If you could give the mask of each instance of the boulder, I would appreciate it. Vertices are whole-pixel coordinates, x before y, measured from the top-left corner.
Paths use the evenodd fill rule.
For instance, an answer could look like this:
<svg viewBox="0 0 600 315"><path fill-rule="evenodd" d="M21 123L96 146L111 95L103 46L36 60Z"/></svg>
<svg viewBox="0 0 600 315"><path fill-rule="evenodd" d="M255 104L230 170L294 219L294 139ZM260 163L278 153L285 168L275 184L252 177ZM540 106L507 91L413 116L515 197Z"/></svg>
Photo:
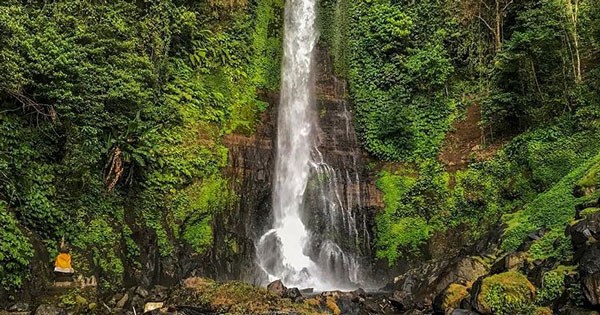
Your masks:
<svg viewBox="0 0 600 315"><path fill-rule="evenodd" d="M302 298L302 295L299 289L297 288L290 288L286 290L284 294L284 297L289 298L293 301L295 302Z"/></svg>
<svg viewBox="0 0 600 315"><path fill-rule="evenodd" d="M8 310L10 312L25 312L29 311L30 307L30 306L28 303L18 302L9 307Z"/></svg>
<svg viewBox="0 0 600 315"><path fill-rule="evenodd" d="M283 296L287 290L287 287L280 281L282 280L276 280L267 285L267 289L272 292L279 296Z"/></svg>
<svg viewBox="0 0 600 315"><path fill-rule="evenodd" d="M496 274L523 267L527 257L527 252L513 252L504 256L498 260L491 266L490 271L492 274Z"/></svg>
<svg viewBox="0 0 600 315"><path fill-rule="evenodd" d="M486 314L500 313L505 314L516 314L522 311L521 307L532 305L535 299L535 288L525 276L515 271L509 271L504 273L493 275L479 280L474 284L471 292L472 296L472 303L474 307L479 313Z"/></svg>
<svg viewBox="0 0 600 315"><path fill-rule="evenodd" d="M579 272L581 276L583 290L586 298L592 305L600 305L600 244L596 243L591 246L584 252L579 264Z"/></svg>
<svg viewBox="0 0 600 315"><path fill-rule="evenodd" d="M551 257L544 260L537 260L533 262L533 264L526 266L529 268L524 268L528 278L536 287L541 287L543 284L543 280L544 276L547 272L555 269L559 264L558 259Z"/></svg>
<svg viewBox="0 0 600 315"><path fill-rule="evenodd" d="M314 289L315 288L303 288L305 289L301 289L300 292L303 293L313 293Z"/></svg>
<svg viewBox="0 0 600 315"><path fill-rule="evenodd" d="M596 212L589 215L587 215L585 219L582 219L571 225L567 227L566 234L570 235L572 242L573 246L576 250L582 247L590 240L596 240L600 239L600 212Z"/></svg>
<svg viewBox="0 0 600 315"><path fill-rule="evenodd" d="M433 302L433 308L436 313L444 313L448 310L453 309L458 309L462 300L463 300L469 296L468 288L463 285L455 283L451 283L446 289L436 296Z"/></svg>
<svg viewBox="0 0 600 315"><path fill-rule="evenodd" d="M367 296L367 294L365 290L361 288L359 288L351 292L353 296L357 297L366 298Z"/></svg>
<svg viewBox="0 0 600 315"><path fill-rule="evenodd" d="M487 274L489 270L488 266L478 257L467 256L456 259L452 261L442 261L426 263L417 268L412 269L395 279L394 287L397 289L390 300L397 305L404 305L409 302L415 307L426 310L430 309L433 299L444 290L452 283L465 283L472 282L482 276Z"/></svg>
<svg viewBox="0 0 600 315"><path fill-rule="evenodd" d="M55 306L45 304L41 304L36 310L35 315L66 315L67 313L62 308Z"/></svg>
<svg viewBox="0 0 600 315"><path fill-rule="evenodd" d="M545 235L548 231L548 229L544 228L545 229L540 229L529 234L525 239L520 245L517 250L521 252L525 252L528 251L531 246L534 242L538 240Z"/></svg>
<svg viewBox="0 0 600 315"><path fill-rule="evenodd" d="M479 314L470 310L464 309L455 309L450 312L450 315L476 315Z"/></svg>
<svg viewBox="0 0 600 315"><path fill-rule="evenodd" d="M597 311L591 310L576 306L568 306L560 309L558 314L565 315L599 315L600 313Z"/></svg>
<svg viewBox="0 0 600 315"><path fill-rule="evenodd" d="M535 309L534 314L535 315L553 315L553 313L551 309L547 307L539 307Z"/></svg>
<svg viewBox="0 0 600 315"><path fill-rule="evenodd" d="M144 289L144 288L140 286L135 289L135 294L143 298L146 298L149 294L148 290Z"/></svg>
<svg viewBox="0 0 600 315"><path fill-rule="evenodd" d="M402 311L406 311L415 308L415 304L413 295L407 291L399 290L400 291L395 291L391 297L389 299L390 303L399 310Z"/></svg>

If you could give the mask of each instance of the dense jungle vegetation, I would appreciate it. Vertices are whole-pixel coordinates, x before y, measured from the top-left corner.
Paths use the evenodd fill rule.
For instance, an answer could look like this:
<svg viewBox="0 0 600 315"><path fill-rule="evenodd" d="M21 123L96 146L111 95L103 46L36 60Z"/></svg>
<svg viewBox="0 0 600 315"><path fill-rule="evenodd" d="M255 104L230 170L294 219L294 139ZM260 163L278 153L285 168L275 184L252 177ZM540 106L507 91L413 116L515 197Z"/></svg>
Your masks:
<svg viewBox="0 0 600 315"><path fill-rule="evenodd" d="M225 209L228 200L234 198L219 171L226 161L227 151L221 143L221 136L234 131L245 133L252 131L260 113L268 106L257 97L257 90L273 90L278 88L283 3L279 1L232 2L178 1L11 1L0 4L0 223L0 284L4 289L13 290L21 286L34 253L31 238L36 237L53 257L58 251L57 242L63 237L72 242L75 268L99 273L103 287L122 283L124 265L139 266L140 247L131 238L132 232L149 228L156 230L161 256L173 256L177 247L188 246L201 255L212 242L211 217Z"/></svg>
<svg viewBox="0 0 600 315"><path fill-rule="evenodd" d="M421 1L321 1L321 22L324 40L330 45L337 72L349 80L351 97L355 104L356 124L366 150L380 160L405 162L400 166L384 168L379 174L378 186L385 194L386 210L377 219L377 256L393 263L403 254L426 255L424 248L432 234L456 227L467 231L474 238L500 221L507 224L502 249L516 249L526 235L540 228L551 229L529 249L536 258L569 256L564 227L574 216L574 206L582 201L571 195L575 184L596 185L600 143L598 133L599 94L600 2L592 0L550 0L516 1L501 0ZM493 159L480 159L474 151L468 168L447 172L438 158L446 133L453 130L452 122L464 119L467 107L480 106L481 147L493 147L495 142L503 145ZM552 247L555 242L565 245Z"/></svg>
<svg viewBox="0 0 600 315"><path fill-rule="evenodd" d="M40 0L5 0L0 6L0 287L9 293L19 290L30 275L36 247L46 248L52 258L57 252L57 243L63 236L72 243L75 269L97 273L106 290L125 281L124 267L141 269L140 246L131 235L145 229L155 229L161 257L175 256L182 246L201 256L213 245L211 222L215 215L227 217L228 205L237 198L220 172L228 160L222 137L231 133L251 134L268 105L259 95L279 88L283 0L140 0L136 1ZM528 234L543 227L550 230L528 249L534 258L564 258L572 255L564 228L574 217L576 204L599 197L597 193L578 198L573 189L597 186L600 180L600 6L599 0L320 0L320 45L329 49L337 75L348 80L356 128L378 174L378 187L384 194L385 210L376 217L375 255L393 265L402 257L428 258L427 244L433 235L455 228L462 230L470 242L498 224L506 224L501 249L515 249ZM484 158L473 153L467 167L449 171L439 158L446 136L474 105L480 112L480 149L494 153Z"/></svg>

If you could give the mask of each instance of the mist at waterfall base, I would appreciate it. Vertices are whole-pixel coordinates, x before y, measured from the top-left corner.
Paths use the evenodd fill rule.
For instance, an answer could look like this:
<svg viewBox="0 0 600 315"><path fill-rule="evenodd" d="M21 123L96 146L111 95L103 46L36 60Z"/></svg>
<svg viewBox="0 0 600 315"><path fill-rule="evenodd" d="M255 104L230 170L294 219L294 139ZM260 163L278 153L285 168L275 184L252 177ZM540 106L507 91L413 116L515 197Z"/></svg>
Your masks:
<svg viewBox="0 0 600 315"><path fill-rule="evenodd" d="M315 23L316 13L316 0L287 0L285 10L282 74L277 130L277 153L273 193L273 226L257 242L258 265L266 272L270 281L279 279L287 286L310 288L320 291L334 289L349 289L358 287L361 279L360 265L354 254L348 252L338 245L335 237L324 235L323 231L310 230L306 225L306 191L310 180L314 178L326 178L315 183L323 209L322 213L330 225L343 224L345 228L325 229L338 233L337 238L352 237L353 216L348 209L344 209L336 187L332 183L336 174L324 161L317 147L316 131L318 127L314 105L314 51L318 36ZM349 235L342 235L343 231Z"/></svg>

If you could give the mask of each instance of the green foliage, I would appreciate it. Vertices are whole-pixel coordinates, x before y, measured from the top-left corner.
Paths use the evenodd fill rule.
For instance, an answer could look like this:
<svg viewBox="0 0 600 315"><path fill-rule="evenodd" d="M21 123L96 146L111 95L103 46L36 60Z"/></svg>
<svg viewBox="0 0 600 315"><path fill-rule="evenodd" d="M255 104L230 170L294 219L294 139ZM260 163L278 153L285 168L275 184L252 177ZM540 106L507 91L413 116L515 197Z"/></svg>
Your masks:
<svg viewBox="0 0 600 315"><path fill-rule="evenodd" d="M577 186L587 188L592 187L596 187L599 183L600 185L600 163L595 163L597 164L592 165L585 175L578 181Z"/></svg>
<svg viewBox="0 0 600 315"><path fill-rule="evenodd" d="M73 262L78 273L96 274L105 290L121 283L126 267L134 274L140 266L140 246L139 231L154 230L161 256L174 255L185 242L202 254L212 245L212 214L229 215L224 211L231 199L228 183L217 175L226 162L227 151L222 142L223 135L234 131L251 133L266 105L258 96L257 90L271 91L278 86L283 1L277 0L240 2L231 7L216 9L208 4L188 4L171 0L134 2L121 0L106 2L68 0L45 3L13 0L0 4L0 202L12 215L1 215L8 227L0 232L0 239L12 239L22 226L38 235L53 254L58 240L64 236L72 246ZM30 246L25 243L19 244L21 251L10 264L10 289L18 289L31 256Z"/></svg>
<svg viewBox="0 0 600 315"><path fill-rule="evenodd" d="M552 235L556 237L560 235L570 220L574 217L576 204L580 201L572 193L574 187L577 181L595 164L600 160L600 154L577 167L547 191L539 195L532 201L526 205L524 209L514 214L507 215L505 219L509 226L504 234L504 238L501 248L506 249L516 249L520 244L527 234L541 228L547 228L551 230L557 230ZM549 248L550 239L548 239L542 247ZM544 256L540 251L537 255Z"/></svg>
<svg viewBox="0 0 600 315"><path fill-rule="evenodd" d="M377 183L378 188L384 193L385 211L376 217L377 257L387 259L389 264L393 264L402 252L417 254L433 232L442 228L447 222L448 206L447 175L436 162L426 162L421 165L421 170L418 177L385 171L380 173Z"/></svg>
<svg viewBox="0 0 600 315"><path fill-rule="evenodd" d="M332 47L336 69L349 79L351 97L354 103L356 115L356 126L366 149L379 158L386 160L420 160L434 157L437 153L445 132L452 118L454 103L444 95L444 87L453 69L442 40L447 36L443 22L436 23L433 30L429 20L420 14L424 11L444 13L444 6L436 1L426 1L413 5L410 10L404 5L383 0L350 2L343 0L336 3L327 1L322 4L321 23L324 27L325 41ZM329 24L322 19L333 17L333 23Z"/></svg>
<svg viewBox="0 0 600 315"><path fill-rule="evenodd" d="M535 289L525 276L514 271L507 272L491 276L483 279L477 301L483 309L489 310L494 314L533 314L535 307L533 303L535 296Z"/></svg>
<svg viewBox="0 0 600 315"><path fill-rule="evenodd" d="M19 228L18 222L6 207L6 203L0 200L0 230L3 230L0 234L0 286L6 290L13 290L20 287L28 274L29 261L33 255L33 249L28 239Z"/></svg>
<svg viewBox="0 0 600 315"><path fill-rule="evenodd" d="M183 190L178 192L173 198L172 204L173 208L170 212L173 216L176 223L173 227L175 236L181 236L187 243L191 245L195 252L202 254L212 245L212 232L211 221L213 215L222 215L228 203L232 201L226 181L217 175L205 178L202 182L194 183L188 186Z"/></svg>
<svg viewBox="0 0 600 315"><path fill-rule="evenodd" d="M549 305L555 300L561 296L566 289L565 284L565 277L569 272L574 271L572 267L560 266L554 270L546 272L543 277L542 283L542 287L538 291L536 298L536 304L541 305Z"/></svg>
<svg viewBox="0 0 600 315"><path fill-rule="evenodd" d="M582 1L577 12L578 25L573 25L564 1L548 0L524 3L521 10L516 12L510 35L504 44L502 50L497 54L492 76L493 87L490 92L490 96L484 103L484 120L496 126L498 130L513 128L524 130L526 126L545 124L567 111L572 112L579 111L589 127L593 124L584 113L592 113L596 105L591 100L597 101L597 97L590 94L592 87L578 77L578 58L595 49L595 41L589 26L594 18L594 1ZM579 43L586 39L588 44L575 46L576 37ZM583 79L594 80L593 71Z"/></svg>

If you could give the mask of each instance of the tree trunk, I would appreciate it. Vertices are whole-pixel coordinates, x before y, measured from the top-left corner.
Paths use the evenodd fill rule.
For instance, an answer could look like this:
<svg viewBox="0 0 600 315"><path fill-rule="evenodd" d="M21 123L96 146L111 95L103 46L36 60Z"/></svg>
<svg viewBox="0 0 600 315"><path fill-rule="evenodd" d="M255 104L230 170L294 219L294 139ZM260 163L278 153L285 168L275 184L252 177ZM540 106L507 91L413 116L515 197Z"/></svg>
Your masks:
<svg viewBox="0 0 600 315"><path fill-rule="evenodd" d="M502 0L496 0L495 25L495 34L496 50L499 51L501 50L502 42L502 33L501 29L502 17L502 10L500 7L500 1Z"/></svg>
<svg viewBox="0 0 600 315"><path fill-rule="evenodd" d="M579 40L577 28L578 24L578 18L579 0L566 0L566 4L567 16L571 25L569 28L573 43L575 57L574 64L573 69L574 67L575 82L579 84L582 80L581 63L579 48Z"/></svg>

